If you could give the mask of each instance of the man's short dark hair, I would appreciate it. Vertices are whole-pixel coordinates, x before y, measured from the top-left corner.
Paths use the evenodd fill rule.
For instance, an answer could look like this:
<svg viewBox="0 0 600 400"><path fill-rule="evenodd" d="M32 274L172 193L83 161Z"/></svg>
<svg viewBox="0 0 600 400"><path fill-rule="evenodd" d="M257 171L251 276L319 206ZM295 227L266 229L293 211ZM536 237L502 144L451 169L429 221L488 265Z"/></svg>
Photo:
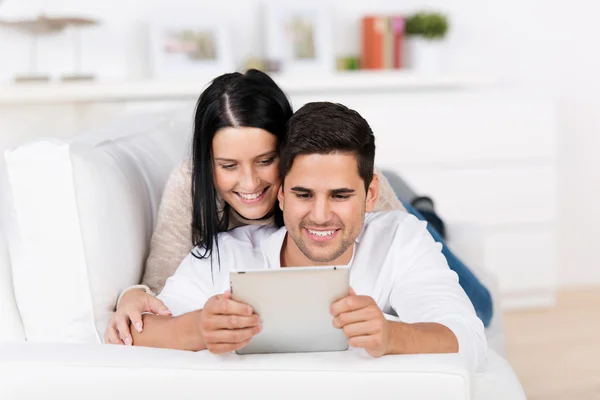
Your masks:
<svg viewBox="0 0 600 400"><path fill-rule="evenodd" d="M327 102L313 102L305 105L296 112L287 123L286 132L280 143L280 164L279 168L282 185L292 166L296 156L314 154L351 153L356 156L359 176L363 179L366 191L373 177L375 150L375 139L372 131L366 120L357 112L343 105Z"/></svg>

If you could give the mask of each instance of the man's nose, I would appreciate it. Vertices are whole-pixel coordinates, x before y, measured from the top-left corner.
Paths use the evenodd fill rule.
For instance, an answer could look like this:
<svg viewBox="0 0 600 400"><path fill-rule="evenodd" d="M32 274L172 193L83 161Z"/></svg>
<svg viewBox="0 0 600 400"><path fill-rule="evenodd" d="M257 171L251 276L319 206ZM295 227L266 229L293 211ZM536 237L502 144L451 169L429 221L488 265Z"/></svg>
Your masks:
<svg viewBox="0 0 600 400"><path fill-rule="evenodd" d="M327 223L330 219L330 213L331 211L329 202L327 198L317 197L313 203L311 211L311 220L319 224L323 224Z"/></svg>

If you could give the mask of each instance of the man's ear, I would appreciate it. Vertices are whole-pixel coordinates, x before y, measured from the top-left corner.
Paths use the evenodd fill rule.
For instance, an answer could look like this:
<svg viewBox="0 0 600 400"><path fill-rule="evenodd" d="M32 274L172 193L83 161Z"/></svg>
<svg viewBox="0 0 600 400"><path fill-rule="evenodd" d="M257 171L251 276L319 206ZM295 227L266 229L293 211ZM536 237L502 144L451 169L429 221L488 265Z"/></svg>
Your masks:
<svg viewBox="0 0 600 400"><path fill-rule="evenodd" d="M378 175L374 173L373 178L367 190L365 212L371 212L374 210L379 194L379 180Z"/></svg>
<svg viewBox="0 0 600 400"><path fill-rule="evenodd" d="M278 195L277 195L279 203L279 208L280 206L281 211L283 211L284 205L283 185L284 184L281 184L279 189L278 191Z"/></svg>

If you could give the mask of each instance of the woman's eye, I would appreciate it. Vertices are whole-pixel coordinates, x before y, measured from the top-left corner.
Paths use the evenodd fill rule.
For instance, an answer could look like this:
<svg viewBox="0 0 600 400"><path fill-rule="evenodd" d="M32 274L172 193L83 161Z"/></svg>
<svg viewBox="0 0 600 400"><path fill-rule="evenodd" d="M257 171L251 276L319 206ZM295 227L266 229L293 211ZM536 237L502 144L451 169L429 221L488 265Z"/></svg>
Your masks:
<svg viewBox="0 0 600 400"><path fill-rule="evenodd" d="M226 170L232 170L235 166L235 164L228 164L226 165L221 165L222 168Z"/></svg>
<svg viewBox="0 0 600 400"><path fill-rule="evenodd" d="M273 157L268 159L260 161L259 164L262 165L267 166L265 165L270 165L274 162L275 158Z"/></svg>

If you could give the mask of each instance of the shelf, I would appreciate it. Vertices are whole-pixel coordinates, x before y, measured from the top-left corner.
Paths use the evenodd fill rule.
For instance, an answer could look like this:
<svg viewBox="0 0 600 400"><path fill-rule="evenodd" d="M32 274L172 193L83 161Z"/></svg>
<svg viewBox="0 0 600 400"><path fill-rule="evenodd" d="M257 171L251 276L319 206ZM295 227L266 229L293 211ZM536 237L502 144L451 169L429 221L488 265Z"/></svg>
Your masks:
<svg viewBox="0 0 600 400"><path fill-rule="evenodd" d="M0 85L0 106L65 104L82 103L105 103L137 101L184 100L195 100L213 77L202 77L183 80L164 81L82 82L52 83L30 83ZM488 77L469 74L447 74L425 75L401 71L353 71L351 72L341 72L328 75L272 75L274 80L290 95L328 92L332 93L355 92L416 91L448 90L465 89L494 85L496 81Z"/></svg>

